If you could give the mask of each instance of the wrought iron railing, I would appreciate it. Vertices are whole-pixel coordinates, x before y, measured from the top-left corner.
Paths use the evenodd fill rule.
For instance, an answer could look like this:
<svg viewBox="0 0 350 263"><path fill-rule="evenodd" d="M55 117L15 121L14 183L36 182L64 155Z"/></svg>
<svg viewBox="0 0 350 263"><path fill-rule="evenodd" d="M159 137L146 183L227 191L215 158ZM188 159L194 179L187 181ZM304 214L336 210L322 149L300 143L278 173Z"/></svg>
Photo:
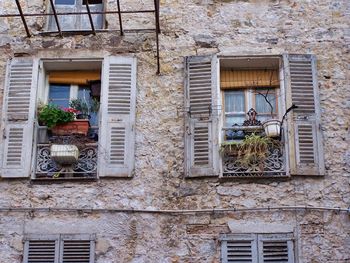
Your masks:
<svg viewBox="0 0 350 263"><path fill-rule="evenodd" d="M226 178L233 177L245 178L254 177L286 177L285 153L284 148L284 143L277 139L272 141L268 145L267 153L264 158L257 159L248 163L244 163L241 159L243 153L239 151L239 144L243 141L244 137L253 133L260 136L265 136L262 126L237 126L231 127L226 127L222 129L224 142L229 144L231 143L236 144L237 151L222 151L221 155L222 157L222 177Z"/></svg>
<svg viewBox="0 0 350 263"><path fill-rule="evenodd" d="M83 179L92 178L96 178L97 174L97 167L98 147L97 143L91 143L85 145L85 147L80 148L79 153L78 161L72 164L65 165L55 162L51 157L50 149L51 145L49 144L37 144L36 165L35 179L44 178L50 179L65 178Z"/></svg>

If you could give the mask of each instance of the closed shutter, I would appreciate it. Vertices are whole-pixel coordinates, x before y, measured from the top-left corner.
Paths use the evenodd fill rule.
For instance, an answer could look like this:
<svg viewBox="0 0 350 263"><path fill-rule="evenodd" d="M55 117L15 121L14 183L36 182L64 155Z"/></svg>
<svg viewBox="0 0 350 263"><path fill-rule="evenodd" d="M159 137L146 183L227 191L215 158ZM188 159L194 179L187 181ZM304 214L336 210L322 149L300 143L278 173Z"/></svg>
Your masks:
<svg viewBox="0 0 350 263"><path fill-rule="evenodd" d="M2 170L1 177L28 177L30 173L32 146L34 124L35 106L37 85L38 73L38 60L34 60L29 58L14 58L8 63L3 105L3 123L4 127L3 136L3 143Z"/></svg>
<svg viewBox="0 0 350 263"><path fill-rule="evenodd" d="M61 235L60 254L60 263L70 263L74 262L85 263L94 263L94 250L95 244L94 235Z"/></svg>
<svg viewBox="0 0 350 263"><path fill-rule="evenodd" d="M221 253L222 263L258 263L257 258L257 254L256 235L252 234L238 234L232 236L228 235L221 238Z"/></svg>
<svg viewBox="0 0 350 263"><path fill-rule="evenodd" d="M23 263L59 263L58 258L59 253L58 252L58 248L59 244L58 239L53 239L47 240L43 239L41 239L36 240L29 240L25 241L24 246L24 252Z"/></svg>
<svg viewBox="0 0 350 263"><path fill-rule="evenodd" d="M109 57L104 60L103 67L102 92L101 97L101 123L99 155L99 175L107 177L131 177L134 169L135 126L136 96L136 59L123 57Z"/></svg>
<svg viewBox="0 0 350 263"><path fill-rule="evenodd" d="M188 57L186 60L186 76L185 99L186 115L185 120L186 124L185 135L185 155L186 177L211 176L219 176L219 159L218 136L218 111L216 102L218 90L217 85L217 61L216 57L200 57Z"/></svg>
<svg viewBox="0 0 350 263"><path fill-rule="evenodd" d="M282 263L294 263L294 249L293 245L292 234L262 234L258 236L259 252L259 263L273 263L277 262Z"/></svg>
<svg viewBox="0 0 350 263"><path fill-rule="evenodd" d="M292 175L324 175L324 168L323 145L320 123L320 108L317 79L316 64L315 56L310 55L285 55L284 60L286 95L286 104L288 109L293 103L298 107L287 115L288 125L289 155L290 171Z"/></svg>

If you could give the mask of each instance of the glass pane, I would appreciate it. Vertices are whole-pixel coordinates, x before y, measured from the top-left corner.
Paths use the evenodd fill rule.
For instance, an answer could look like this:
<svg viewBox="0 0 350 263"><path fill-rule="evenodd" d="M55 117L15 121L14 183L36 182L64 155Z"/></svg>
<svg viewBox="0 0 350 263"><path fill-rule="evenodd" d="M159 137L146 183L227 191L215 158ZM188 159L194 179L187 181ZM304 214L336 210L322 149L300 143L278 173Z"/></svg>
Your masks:
<svg viewBox="0 0 350 263"><path fill-rule="evenodd" d="M58 5L73 5L75 4L75 0L55 0L55 4Z"/></svg>
<svg viewBox="0 0 350 263"><path fill-rule="evenodd" d="M274 93L270 93L272 94L268 94L266 98L260 94L256 94L255 97L256 107L256 111L259 113L267 113L271 114L271 110L273 114L274 113L276 112L275 105L276 107L276 98ZM266 99L270 102L271 106L269 104L266 100ZM272 109L271 107L272 105Z"/></svg>
<svg viewBox="0 0 350 263"><path fill-rule="evenodd" d="M230 116L226 116L225 125L225 127L232 127L232 126L237 124L238 125L242 125L245 120L245 116L242 114L236 114L238 115Z"/></svg>
<svg viewBox="0 0 350 263"><path fill-rule="evenodd" d="M245 99L244 92L242 91L227 91L224 93L225 99L225 112L244 112L245 110Z"/></svg>
<svg viewBox="0 0 350 263"><path fill-rule="evenodd" d="M70 85L64 85L54 84L50 84L49 91L49 103L52 104L56 105L60 107L69 107L70 91Z"/></svg>
<svg viewBox="0 0 350 263"><path fill-rule="evenodd" d="M89 87L86 87L80 86L78 90L78 99L82 99L81 100L89 105L89 109L90 108L93 103L93 97L91 96L91 92ZM93 126L98 126L98 112L89 112L90 118L90 125Z"/></svg>

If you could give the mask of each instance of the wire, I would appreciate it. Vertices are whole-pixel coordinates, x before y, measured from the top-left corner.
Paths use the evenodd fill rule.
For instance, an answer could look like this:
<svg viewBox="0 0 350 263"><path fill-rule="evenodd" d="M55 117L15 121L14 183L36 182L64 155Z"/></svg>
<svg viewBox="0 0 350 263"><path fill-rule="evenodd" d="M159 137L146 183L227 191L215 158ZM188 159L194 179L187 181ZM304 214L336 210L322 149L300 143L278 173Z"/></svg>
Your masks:
<svg viewBox="0 0 350 263"><path fill-rule="evenodd" d="M296 211L294 210L315 211L333 211L338 213L343 212L350 214L350 208L330 207L322 207L300 206L281 206L277 207L267 207L245 208L222 208L202 209L176 210L168 209L170 210L150 209L135 209L131 208L127 209L120 208L74 208L52 207L4 207L0 208L0 212L18 212L22 213L29 212L68 212L91 213L95 212L98 213L137 213L160 214L186 214L209 213L220 213L243 212L272 211L284 210Z"/></svg>

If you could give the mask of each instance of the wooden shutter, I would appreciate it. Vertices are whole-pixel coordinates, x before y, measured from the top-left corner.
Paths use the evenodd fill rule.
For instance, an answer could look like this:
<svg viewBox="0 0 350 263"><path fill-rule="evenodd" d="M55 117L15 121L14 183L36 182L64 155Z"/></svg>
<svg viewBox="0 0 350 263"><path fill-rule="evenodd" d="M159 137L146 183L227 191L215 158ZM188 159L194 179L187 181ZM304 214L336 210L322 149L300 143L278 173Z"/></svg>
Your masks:
<svg viewBox="0 0 350 263"><path fill-rule="evenodd" d="M289 157L290 171L292 175L324 175L323 144L320 123L320 108L315 57L311 55L285 55L284 58L286 105L287 109L294 103L298 108L289 113L287 117L288 127L289 151Z"/></svg>
<svg viewBox="0 0 350 263"><path fill-rule="evenodd" d="M257 248L257 244L256 235L252 234L238 234L234 235L224 235L221 239L221 263L236 263L240 262L249 263L258 263Z"/></svg>
<svg viewBox="0 0 350 263"><path fill-rule="evenodd" d="M292 238L292 234L262 234L258 235L259 257L259 263L273 263L277 262L282 263L294 263L294 247Z"/></svg>
<svg viewBox="0 0 350 263"><path fill-rule="evenodd" d="M29 58L14 58L9 62L7 71L3 107L3 126L4 124L3 139L2 173L1 177L28 177L30 173L32 150L32 146L34 123L35 107L38 72L38 60L34 60Z"/></svg>
<svg viewBox="0 0 350 263"><path fill-rule="evenodd" d="M185 99L186 115L185 120L186 124L185 135L185 157L186 177L211 176L219 176L219 159L218 136L218 109L216 104L218 91L217 82L217 61L216 56L212 57L205 57L199 56L197 57L190 57L186 58L186 74Z"/></svg>
<svg viewBox="0 0 350 263"><path fill-rule="evenodd" d="M94 252L95 244L94 235L90 235L86 234L87 235L61 235L60 250L60 263L70 263L74 262L85 263L94 263Z"/></svg>
<svg viewBox="0 0 350 263"><path fill-rule="evenodd" d="M103 72L101 102L102 114L101 115L99 157L99 175L107 177L131 177L134 169L135 126L136 96L136 58L120 57L109 57L104 60L103 67Z"/></svg>
<svg viewBox="0 0 350 263"><path fill-rule="evenodd" d="M23 263L59 263L58 259L59 253L59 248L58 250L59 245L58 238L56 239L47 239L44 238L40 239L26 240L24 244L24 252Z"/></svg>

